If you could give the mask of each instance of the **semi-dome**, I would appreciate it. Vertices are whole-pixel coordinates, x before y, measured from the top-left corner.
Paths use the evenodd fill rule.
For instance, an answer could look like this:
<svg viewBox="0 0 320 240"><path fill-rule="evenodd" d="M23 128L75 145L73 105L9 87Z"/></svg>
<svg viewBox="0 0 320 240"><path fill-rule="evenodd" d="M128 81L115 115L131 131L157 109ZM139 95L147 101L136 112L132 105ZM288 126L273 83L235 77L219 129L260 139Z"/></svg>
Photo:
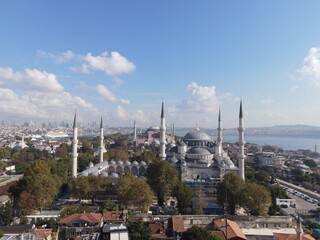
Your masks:
<svg viewBox="0 0 320 240"><path fill-rule="evenodd" d="M209 153L211 152L205 148L195 147L193 148L191 148L187 153L187 154L202 155L210 155L213 153Z"/></svg>
<svg viewBox="0 0 320 240"><path fill-rule="evenodd" d="M185 135L183 139L186 140L211 140L209 136L205 133L197 130L194 130L190 132Z"/></svg>
<svg viewBox="0 0 320 240"><path fill-rule="evenodd" d="M150 126L148 129L148 131L158 131L161 129L157 126Z"/></svg>
<svg viewBox="0 0 320 240"><path fill-rule="evenodd" d="M103 172L99 175L103 177L108 177L108 173L107 172Z"/></svg>

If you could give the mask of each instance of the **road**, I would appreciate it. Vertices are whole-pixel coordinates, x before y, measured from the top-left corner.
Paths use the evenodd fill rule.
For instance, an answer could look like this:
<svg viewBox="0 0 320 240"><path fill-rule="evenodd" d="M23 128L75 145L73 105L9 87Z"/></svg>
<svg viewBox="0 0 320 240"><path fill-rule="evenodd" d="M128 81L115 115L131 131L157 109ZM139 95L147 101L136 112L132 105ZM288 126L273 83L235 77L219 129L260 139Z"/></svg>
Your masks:
<svg viewBox="0 0 320 240"><path fill-rule="evenodd" d="M0 177L0 179L6 178L10 178L8 180L0 183L0 186L3 186L10 182L17 181L23 176L22 174L20 175L4 175Z"/></svg>

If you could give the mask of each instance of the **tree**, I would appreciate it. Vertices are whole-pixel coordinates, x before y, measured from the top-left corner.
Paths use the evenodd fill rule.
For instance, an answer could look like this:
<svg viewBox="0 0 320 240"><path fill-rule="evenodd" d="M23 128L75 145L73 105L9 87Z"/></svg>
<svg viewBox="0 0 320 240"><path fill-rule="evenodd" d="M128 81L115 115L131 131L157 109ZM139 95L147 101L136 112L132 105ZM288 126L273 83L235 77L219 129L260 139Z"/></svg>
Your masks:
<svg viewBox="0 0 320 240"><path fill-rule="evenodd" d="M90 188L89 184L88 177L82 176L76 178L72 178L68 185L69 191L74 198L82 199L83 198L87 198Z"/></svg>
<svg viewBox="0 0 320 240"><path fill-rule="evenodd" d="M85 170L89 165L89 163L93 161L94 157L91 153L79 153L78 158L78 169L80 172Z"/></svg>
<svg viewBox="0 0 320 240"><path fill-rule="evenodd" d="M99 197L103 192L108 193L109 193L113 190L112 181L109 177L95 176L88 176L87 178L88 180L89 186L88 197L92 200L92 204L93 203L95 199Z"/></svg>
<svg viewBox="0 0 320 240"><path fill-rule="evenodd" d="M116 161L119 160L123 161L124 162L128 161L129 157L127 151L120 149L110 149L109 151L108 149L107 156L108 154L108 159L112 159Z"/></svg>
<svg viewBox="0 0 320 240"><path fill-rule="evenodd" d="M34 196L36 200L36 206L42 211L44 207L49 206L53 201L58 192L58 186L56 180L51 173L51 169L49 165L43 160L37 160L32 163L25 173L23 179L26 183L26 190Z"/></svg>
<svg viewBox="0 0 320 240"><path fill-rule="evenodd" d="M182 235L181 240L214 240L218 240L221 238L211 235L207 230L194 225L186 231L182 233Z"/></svg>
<svg viewBox="0 0 320 240"><path fill-rule="evenodd" d="M6 226L10 225L10 224L13 220L13 212L12 207L10 203L6 203L5 205L1 206L0 207L0 226Z"/></svg>
<svg viewBox="0 0 320 240"><path fill-rule="evenodd" d="M78 213L86 213L90 212L90 208L88 206L84 205L76 206L72 205L70 206L65 206L60 212L60 217L63 218L70 215Z"/></svg>
<svg viewBox="0 0 320 240"><path fill-rule="evenodd" d="M21 192L17 201L17 207L21 209L23 214L25 215L29 213L34 209L36 208L36 200L34 196L30 193L26 191L22 191L24 192Z"/></svg>
<svg viewBox="0 0 320 240"><path fill-rule="evenodd" d="M178 182L174 188L173 189L173 196L177 199L178 203L178 210L180 214L186 214L187 212L187 208L192 202L192 200L193 192L191 188L185 184L179 181Z"/></svg>
<svg viewBox="0 0 320 240"><path fill-rule="evenodd" d="M177 184L178 180L178 176L177 172L168 162L160 160L157 160L151 163L150 163L147 169L146 173L147 183L150 185L158 199L158 204L163 207L164 202L166 199L172 192L173 187Z"/></svg>
<svg viewBox="0 0 320 240"><path fill-rule="evenodd" d="M151 239L151 229L143 224L142 221L133 221L135 222L129 221L127 224L128 229L129 237L130 240L147 240Z"/></svg>
<svg viewBox="0 0 320 240"><path fill-rule="evenodd" d="M11 158L12 150L11 148L7 147L5 148L0 148L0 159L6 159Z"/></svg>
<svg viewBox="0 0 320 240"><path fill-rule="evenodd" d="M305 161L304 159L304 164L310 167L311 168L316 168L317 166L316 162L312 159L306 159Z"/></svg>
<svg viewBox="0 0 320 240"><path fill-rule="evenodd" d="M68 158L69 156L68 151L69 153L68 149L69 151L67 143L61 143L63 144L59 144L61 145L55 149L55 156L59 158Z"/></svg>
<svg viewBox="0 0 320 240"><path fill-rule="evenodd" d="M225 204L227 201L227 210L231 215L235 215L235 213L236 209L240 202L240 194L245 185L243 180L242 180L238 174L233 173L229 173L224 176L224 180L219 184L217 189L218 201L221 204Z"/></svg>
<svg viewBox="0 0 320 240"><path fill-rule="evenodd" d="M242 191L241 196L241 205L246 211L252 215L266 215L268 212L268 210L272 203L271 195L268 189L262 185L260 185L256 183L247 183L246 182L245 187Z"/></svg>
<svg viewBox="0 0 320 240"><path fill-rule="evenodd" d="M133 207L145 212L148 210L150 204L152 203L153 197L152 191L150 187L147 183L142 180L141 180L130 174L125 174L127 175L122 176L119 180L116 187L117 191L117 195L120 202L129 207Z"/></svg>

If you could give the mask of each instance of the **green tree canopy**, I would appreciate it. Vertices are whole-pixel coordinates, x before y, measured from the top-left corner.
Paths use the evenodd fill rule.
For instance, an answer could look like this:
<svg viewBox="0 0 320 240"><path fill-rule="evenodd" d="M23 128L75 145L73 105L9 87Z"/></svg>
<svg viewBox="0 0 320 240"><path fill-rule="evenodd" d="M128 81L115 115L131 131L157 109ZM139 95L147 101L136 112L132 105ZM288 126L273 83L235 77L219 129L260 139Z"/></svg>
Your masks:
<svg viewBox="0 0 320 240"><path fill-rule="evenodd" d="M242 190L241 197L241 205L246 211L252 215L266 215L272 203L272 200L270 192L267 188L262 185L260 185L256 183L246 183L244 189Z"/></svg>
<svg viewBox="0 0 320 240"><path fill-rule="evenodd" d="M0 226L5 226L10 225L10 224L13 220L13 211L12 207L10 203L6 203L5 205L0 206Z"/></svg>
<svg viewBox="0 0 320 240"><path fill-rule="evenodd" d="M179 181L178 181L176 185L173 189L173 196L177 199L178 203L178 207L177 205L180 214L186 214L187 212L187 208L192 202L192 200L193 192L191 188L185 184Z"/></svg>
<svg viewBox="0 0 320 240"><path fill-rule="evenodd" d="M154 192L157 197L159 206L162 206L164 202L172 193L173 188L177 185L178 179L178 174L176 170L166 161L161 160L157 160L151 163L150 163L147 169L146 174L147 181L149 185L150 185Z"/></svg>
<svg viewBox="0 0 320 240"><path fill-rule="evenodd" d="M316 168L317 166L316 162L312 159L306 159L305 161L304 159L304 164L310 167L311 168Z"/></svg>
<svg viewBox="0 0 320 240"><path fill-rule="evenodd" d="M32 194L36 199L36 203L37 207L41 210L45 207L49 206L53 201L58 192L58 185L54 177L51 173L51 169L49 165L43 160L37 160L32 163L25 173L23 179L26 183L26 188L25 190Z"/></svg>
<svg viewBox="0 0 320 240"><path fill-rule="evenodd" d="M116 186L117 195L120 202L129 207L133 207L145 212L148 210L149 206L152 202L153 198L153 194L151 189L150 187L145 181L141 180L134 176L130 174L126 174L120 178Z"/></svg>
<svg viewBox="0 0 320 240"><path fill-rule="evenodd" d="M70 215L78 213L86 213L91 212L89 207L85 205L73 206L75 205L71 206L73 205L69 206L65 206L60 212L60 217L63 218Z"/></svg>
<svg viewBox="0 0 320 240"><path fill-rule="evenodd" d="M242 191L245 185L243 180L242 180L238 174L232 173L228 173L224 176L224 180L219 184L217 189L218 201L221 204L225 204L227 201L227 209L230 214L234 216L236 209L240 202L240 194Z"/></svg>
<svg viewBox="0 0 320 240"><path fill-rule="evenodd" d="M194 225L186 231L182 233L182 235L181 240L216 240L220 240L220 238L213 235L208 232L210 231L207 230Z"/></svg>
<svg viewBox="0 0 320 240"><path fill-rule="evenodd" d="M151 238L151 229L148 227L144 225L142 221L129 221L127 224L128 229L129 237L130 240L150 240Z"/></svg>

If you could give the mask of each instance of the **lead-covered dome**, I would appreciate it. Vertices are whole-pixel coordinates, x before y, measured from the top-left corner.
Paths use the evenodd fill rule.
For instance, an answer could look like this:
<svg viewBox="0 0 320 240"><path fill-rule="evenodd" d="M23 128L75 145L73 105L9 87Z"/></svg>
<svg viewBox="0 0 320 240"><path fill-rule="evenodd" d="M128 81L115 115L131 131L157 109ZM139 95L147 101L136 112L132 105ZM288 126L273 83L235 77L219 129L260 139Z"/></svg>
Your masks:
<svg viewBox="0 0 320 240"><path fill-rule="evenodd" d="M184 136L183 140L211 140L209 136L205 133L197 130L194 130L188 133Z"/></svg>

